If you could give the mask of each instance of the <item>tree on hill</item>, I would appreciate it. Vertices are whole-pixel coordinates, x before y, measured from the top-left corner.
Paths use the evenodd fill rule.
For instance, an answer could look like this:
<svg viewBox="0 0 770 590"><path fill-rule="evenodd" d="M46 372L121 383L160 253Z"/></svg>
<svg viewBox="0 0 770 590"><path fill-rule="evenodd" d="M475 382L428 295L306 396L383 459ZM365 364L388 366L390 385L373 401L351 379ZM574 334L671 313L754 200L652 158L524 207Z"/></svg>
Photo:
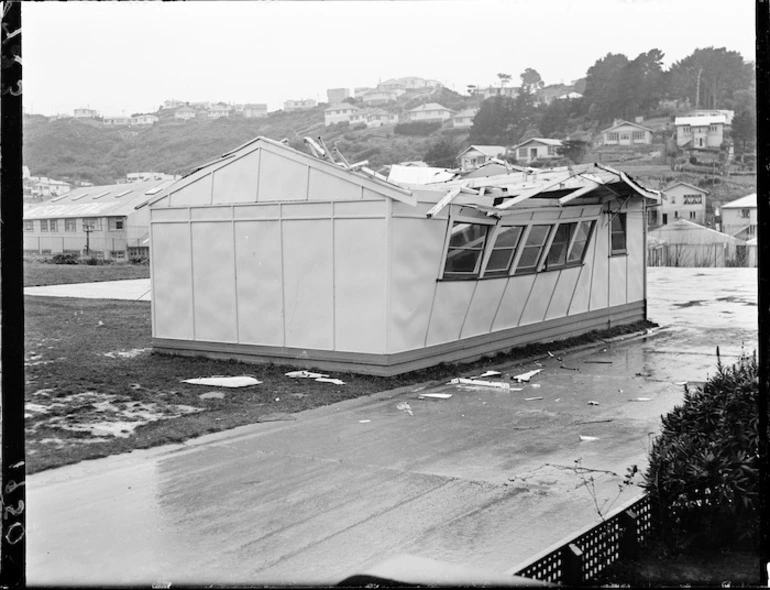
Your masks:
<svg viewBox="0 0 770 590"><path fill-rule="evenodd" d="M447 139L440 139L430 145L423 158L427 165L445 168L451 168L455 166L458 153L458 149L454 142Z"/></svg>
<svg viewBox="0 0 770 590"><path fill-rule="evenodd" d="M755 111L751 111L747 109L735 115L732 122L732 138L734 142L736 153L741 153L752 152L756 141L756 132L757 132Z"/></svg>
<svg viewBox="0 0 770 590"><path fill-rule="evenodd" d="M539 127L544 137L549 138L563 134L566 130L570 115L570 100L563 100L553 100L550 104L545 107L541 117Z"/></svg>
<svg viewBox="0 0 770 590"><path fill-rule="evenodd" d="M707 47L697 49L689 56L673 64L670 70L670 78L669 94L671 98L683 99L688 98L695 108L707 108L714 109L723 108L726 101L731 100L736 90L748 89L754 79L754 65L750 62L745 62L740 53L722 48Z"/></svg>
<svg viewBox="0 0 770 590"><path fill-rule="evenodd" d="M657 49L653 49L645 53L642 53L629 63L620 71L613 116L620 116L631 121L634 116L641 114L647 116L656 107L665 93L666 76L662 68L663 52Z"/></svg>
<svg viewBox="0 0 770 590"><path fill-rule="evenodd" d="M621 72L628 65L629 61L625 55L609 53L597 61L587 71L584 96L584 103L588 110L588 115L602 122L610 121L615 114L618 106L617 94L620 83Z"/></svg>
<svg viewBox="0 0 770 590"><path fill-rule="evenodd" d="M540 89L545 85L539 73L532 68L526 68L524 72L520 76L522 89L526 89L526 92L533 93Z"/></svg>
<svg viewBox="0 0 770 590"><path fill-rule="evenodd" d="M581 164L589 148L588 142L577 139L567 139L562 141L562 145L556 149L558 155L568 158L573 164Z"/></svg>

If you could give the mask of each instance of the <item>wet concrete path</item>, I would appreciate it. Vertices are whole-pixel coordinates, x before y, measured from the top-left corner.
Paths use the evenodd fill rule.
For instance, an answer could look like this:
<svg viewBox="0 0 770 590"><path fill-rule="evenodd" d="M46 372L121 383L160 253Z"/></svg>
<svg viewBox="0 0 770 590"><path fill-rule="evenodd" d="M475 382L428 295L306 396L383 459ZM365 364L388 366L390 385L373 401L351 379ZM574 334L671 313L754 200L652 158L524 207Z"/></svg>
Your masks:
<svg viewBox="0 0 770 590"><path fill-rule="evenodd" d="M613 343L513 367L499 367L512 373L543 369L518 391L461 388L450 384L418 391L387 392L297 414L297 421L258 424L168 447L80 464L34 475L28 481L28 580L30 584L267 583L332 583L395 554L406 553L502 572L513 567L579 529L599 521L592 495L573 468L576 460L593 472L597 503L626 502L641 491L630 487L618 498L618 484L630 464L643 465L651 435L658 431L660 415L682 400L682 381L702 381L715 370L715 346L720 346L724 361L735 362L743 339L749 351L756 346L756 273L750 269L654 269L650 270L650 318L664 326L648 336ZM428 391L453 394L446 400L418 399Z"/></svg>

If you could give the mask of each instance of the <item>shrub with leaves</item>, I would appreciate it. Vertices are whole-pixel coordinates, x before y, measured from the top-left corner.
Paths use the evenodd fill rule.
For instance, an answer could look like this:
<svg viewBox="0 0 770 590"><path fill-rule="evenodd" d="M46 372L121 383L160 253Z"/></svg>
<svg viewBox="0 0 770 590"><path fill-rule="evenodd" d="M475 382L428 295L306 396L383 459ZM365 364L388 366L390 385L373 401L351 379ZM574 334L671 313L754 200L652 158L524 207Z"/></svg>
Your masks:
<svg viewBox="0 0 770 590"><path fill-rule="evenodd" d="M78 264L80 259L79 254L75 253L57 253L52 256L51 261L55 264L62 264L73 265Z"/></svg>
<svg viewBox="0 0 770 590"><path fill-rule="evenodd" d="M759 505L758 448L758 368L756 354L750 357L743 356L738 364L725 367L718 357L717 372L701 388L685 389L684 402L662 418L662 433L653 443L643 486L649 494L660 524L660 531L667 542L680 548L695 544L727 545L752 539L756 536Z"/></svg>

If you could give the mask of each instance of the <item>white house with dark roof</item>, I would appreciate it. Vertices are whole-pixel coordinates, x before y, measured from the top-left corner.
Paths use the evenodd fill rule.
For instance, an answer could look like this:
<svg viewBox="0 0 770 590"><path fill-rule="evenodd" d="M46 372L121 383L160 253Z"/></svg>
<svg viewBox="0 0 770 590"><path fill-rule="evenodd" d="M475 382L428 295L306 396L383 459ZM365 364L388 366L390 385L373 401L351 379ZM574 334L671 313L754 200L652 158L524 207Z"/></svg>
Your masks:
<svg viewBox="0 0 770 590"><path fill-rule="evenodd" d="M351 115L350 120L351 125L364 124L369 128L373 128L380 127L384 125L395 124L398 122L398 116L379 108L366 108L357 111Z"/></svg>
<svg viewBox="0 0 770 590"><path fill-rule="evenodd" d="M506 147L502 146L486 145L471 145L459 154L458 158L460 162L460 167L463 172L467 172L476 169L495 158L502 158L506 153Z"/></svg>
<svg viewBox="0 0 770 590"><path fill-rule="evenodd" d="M442 122L450 119L455 112L437 103L427 103L407 111L406 116L407 120L411 122L418 122L422 121L429 122Z"/></svg>
<svg viewBox="0 0 770 590"><path fill-rule="evenodd" d="M100 186L78 187L63 195L44 202L25 206L23 210L23 247L25 252L48 255L59 253L74 253L96 257L123 260L133 257L147 257L149 253L149 212L148 208L136 209L174 181L166 180Z"/></svg>
<svg viewBox="0 0 770 590"><path fill-rule="evenodd" d="M456 128L468 128L472 127L474 118L478 112L479 108L469 108L461 111L455 114L452 118L452 126Z"/></svg>
<svg viewBox="0 0 770 590"><path fill-rule="evenodd" d="M189 106L182 106L174 111L174 118L177 120L185 120L194 119L196 116L196 110Z"/></svg>
<svg viewBox="0 0 770 590"><path fill-rule="evenodd" d="M674 123L676 130L676 137L677 145L681 147L692 148L719 148L724 140L724 128L726 124L726 117L722 114L717 115L676 117Z"/></svg>
<svg viewBox="0 0 770 590"><path fill-rule="evenodd" d="M648 145L652 143L653 130L640 124L622 120L616 120L612 126L602 131L602 143L605 145L622 145L626 146L635 145Z"/></svg>
<svg viewBox="0 0 770 590"><path fill-rule="evenodd" d="M562 141L557 139L543 138L531 138L514 146L511 151L515 156L517 161L529 163L538 160L543 160L559 158L557 150L562 145Z"/></svg>
<svg viewBox="0 0 770 590"><path fill-rule="evenodd" d="M141 115L131 116L131 126L151 126L158 122L159 118L155 115L151 114L139 114Z"/></svg>
<svg viewBox="0 0 770 590"><path fill-rule="evenodd" d="M224 117L229 117L233 109L229 105L217 104L213 104L208 110L208 117L213 119Z"/></svg>
<svg viewBox="0 0 770 590"><path fill-rule="evenodd" d="M358 112L360 110L357 106L347 103L340 103L331 105L324 110L324 122L326 127L334 124L351 121L351 116Z"/></svg>

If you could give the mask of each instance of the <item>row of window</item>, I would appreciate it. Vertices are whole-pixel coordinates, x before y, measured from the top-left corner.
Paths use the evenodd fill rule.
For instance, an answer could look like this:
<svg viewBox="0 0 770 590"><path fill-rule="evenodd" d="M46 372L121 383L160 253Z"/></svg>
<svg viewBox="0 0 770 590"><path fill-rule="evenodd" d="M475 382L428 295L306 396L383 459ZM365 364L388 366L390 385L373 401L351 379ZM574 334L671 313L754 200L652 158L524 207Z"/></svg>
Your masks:
<svg viewBox="0 0 770 590"><path fill-rule="evenodd" d="M459 279L500 277L560 269L581 264L596 225L596 220L582 220L547 224L516 225L508 226L485 225L454 221L451 230L443 275L444 279ZM611 255L626 253L626 213L620 213L613 216L611 224Z"/></svg>
<svg viewBox="0 0 770 590"><path fill-rule="evenodd" d="M645 137L645 131L632 131L630 137L628 132L621 133L617 132L609 132L607 135L609 141L629 140L629 136L632 141L644 141Z"/></svg>
<svg viewBox="0 0 770 590"><path fill-rule="evenodd" d="M518 149L518 157L523 159L527 157L528 148L524 147ZM552 156L557 155L556 146L547 146L547 155ZM537 148L530 148L534 151L533 158L537 153Z"/></svg>
<svg viewBox="0 0 770 590"><path fill-rule="evenodd" d="M690 135L694 128L696 133L704 133L706 127L705 125L692 127L689 125L680 126L684 135ZM708 132L713 133L718 132L718 124L708 124Z"/></svg>
<svg viewBox="0 0 770 590"><path fill-rule="evenodd" d="M41 232L56 232L60 231L59 227L62 226L64 232L77 232L77 219L41 219L39 222ZM102 218L81 218L82 232L91 231L102 231ZM117 231L126 229L126 217L110 217L106 219L109 231ZM24 231L34 231L34 226L35 220L24 220Z"/></svg>

